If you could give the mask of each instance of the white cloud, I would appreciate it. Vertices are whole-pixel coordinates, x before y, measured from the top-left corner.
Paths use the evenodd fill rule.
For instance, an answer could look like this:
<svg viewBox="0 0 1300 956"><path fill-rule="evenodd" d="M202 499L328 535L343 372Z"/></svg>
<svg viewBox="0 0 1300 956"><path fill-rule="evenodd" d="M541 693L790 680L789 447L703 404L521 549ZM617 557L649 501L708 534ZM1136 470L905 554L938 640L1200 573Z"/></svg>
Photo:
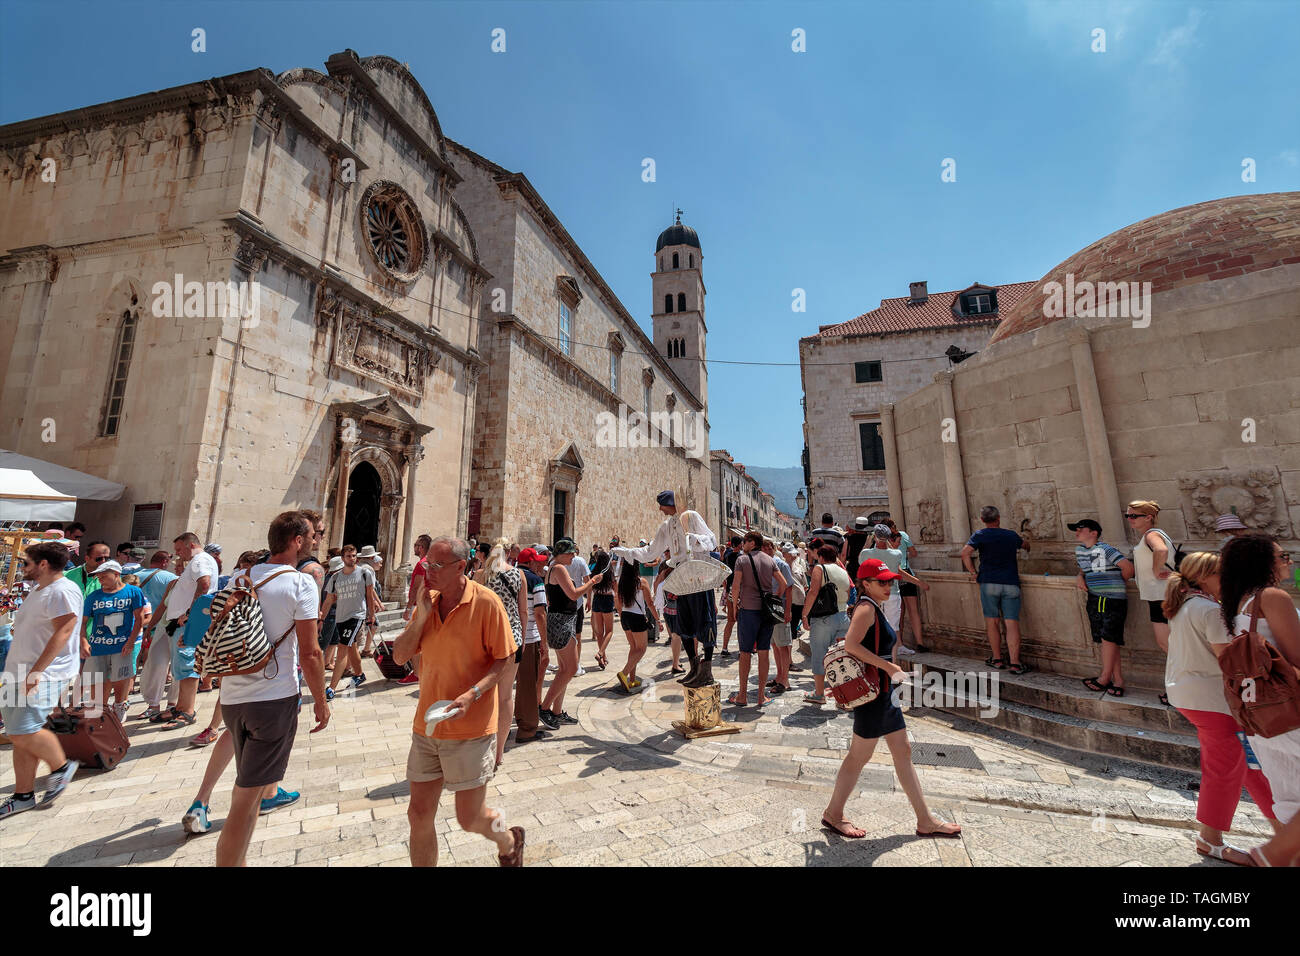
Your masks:
<svg viewBox="0 0 1300 956"><path fill-rule="evenodd" d="M1181 65L1182 56L1196 45L1196 34L1202 15L1199 9L1193 8L1188 13L1186 20L1178 26L1163 32L1157 38L1149 63L1174 69Z"/></svg>

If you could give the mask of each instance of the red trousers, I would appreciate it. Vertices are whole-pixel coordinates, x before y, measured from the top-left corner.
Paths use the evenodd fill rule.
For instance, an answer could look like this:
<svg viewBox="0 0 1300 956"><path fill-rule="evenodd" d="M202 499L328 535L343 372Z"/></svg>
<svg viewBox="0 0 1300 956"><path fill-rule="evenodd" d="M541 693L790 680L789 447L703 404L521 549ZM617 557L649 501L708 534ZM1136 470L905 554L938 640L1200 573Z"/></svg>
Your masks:
<svg viewBox="0 0 1300 956"><path fill-rule="evenodd" d="M1239 802L1243 784L1255 803L1268 819L1274 819L1272 791L1261 769L1248 769L1244 748L1237 734L1239 727L1231 716L1220 713L1177 708L1196 727L1200 749L1201 780L1197 809L1196 821L1219 831L1228 831Z"/></svg>

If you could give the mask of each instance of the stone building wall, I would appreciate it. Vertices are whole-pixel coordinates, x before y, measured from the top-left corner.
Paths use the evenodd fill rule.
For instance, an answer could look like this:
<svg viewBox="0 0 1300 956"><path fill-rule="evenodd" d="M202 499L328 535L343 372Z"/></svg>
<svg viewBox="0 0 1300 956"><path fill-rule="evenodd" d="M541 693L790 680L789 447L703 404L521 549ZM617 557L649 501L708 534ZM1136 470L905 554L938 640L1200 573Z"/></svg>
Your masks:
<svg viewBox="0 0 1300 956"><path fill-rule="evenodd" d="M607 543L611 534L633 539L653 533L662 519L653 500L657 492L673 486L692 499L690 505L716 524L710 512L707 432L702 438L702 458L689 458L656 432L660 447L600 447L600 414L619 416L621 402L628 414L644 411L644 384L650 378L652 412L698 410L686 389L674 382L666 363L585 263L579 261L525 184L515 181L502 189L497 180L512 174L468 150L452 144L457 170L464 178L454 195L471 223L486 268L494 274L484 295L480 347L489 364L480 383L475 416L472 497L481 501L480 540L505 535L526 543L552 540L553 463L573 450L582 468L562 467L560 487L576 480L572 530L585 551L593 541ZM560 275L573 278L582 298L571 311L571 355L561 354L559 343ZM610 345L621 346L617 392L610 388ZM503 311L493 311L494 295Z"/></svg>
<svg viewBox="0 0 1300 956"><path fill-rule="evenodd" d="M1027 611L1022 626L1030 659L1042 669L1079 675L1096 663L1076 594L1067 583L1075 574L1073 535L1065 524L1090 516L1103 524L1103 539L1131 556L1134 542L1117 515L1107 518L1105 489L1099 494L1089 456L1087 426L1072 349L1087 349L1093 363L1119 510L1130 500L1153 499L1162 505L1159 524L1185 551L1216 550L1222 537L1212 529L1216 515L1234 510L1248 526L1274 534L1292 551L1300 534L1300 407L1295 400L1295 371L1300 359L1300 263L1154 294L1149 328L1136 328L1126 319L1066 319L991 343L978 359L955 368L952 383L967 525L954 534L941 428L944 382L938 381L896 403L893 413L904 523L922 552L914 567L960 571L957 554L987 503L1002 510L1002 525L1029 538L1033 550L1019 559ZM973 656L982 645L982 623L975 589L962 575L935 575L924 605L927 627L940 650ZM1124 670L1134 684L1154 686L1162 680L1164 661L1131 584Z"/></svg>
<svg viewBox="0 0 1300 956"><path fill-rule="evenodd" d="M825 337L810 336L800 340L800 358L806 409L806 431L813 483L807 512L814 524L819 524L821 514L829 511L842 526L859 515L884 505L888 497L885 471L863 471L858 423L880 420L881 405L897 401L931 384L934 372L950 367L944 352L952 344L971 352L984 348L994 328L993 323L972 327L890 334ZM882 383L855 383L853 362L882 360Z"/></svg>

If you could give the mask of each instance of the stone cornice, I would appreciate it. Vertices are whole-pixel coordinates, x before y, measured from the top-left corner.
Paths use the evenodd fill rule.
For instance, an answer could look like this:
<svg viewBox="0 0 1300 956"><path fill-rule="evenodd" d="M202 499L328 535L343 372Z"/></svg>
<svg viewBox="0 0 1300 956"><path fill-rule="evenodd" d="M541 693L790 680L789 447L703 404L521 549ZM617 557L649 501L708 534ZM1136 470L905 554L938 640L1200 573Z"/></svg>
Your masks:
<svg viewBox="0 0 1300 956"><path fill-rule="evenodd" d="M465 367L486 367L486 360L454 344L439 333L418 324L400 313L395 312L381 302L340 277L338 273L328 270L305 258L291 247L283 244L273 235L244 216L242 213L227 222L240 238L257 242L265 247L269 258L291 268L317 282L324 282L325 289L368 310L373 316L397 321L402 331L416 336L421 342L455 358Z"/></svg>

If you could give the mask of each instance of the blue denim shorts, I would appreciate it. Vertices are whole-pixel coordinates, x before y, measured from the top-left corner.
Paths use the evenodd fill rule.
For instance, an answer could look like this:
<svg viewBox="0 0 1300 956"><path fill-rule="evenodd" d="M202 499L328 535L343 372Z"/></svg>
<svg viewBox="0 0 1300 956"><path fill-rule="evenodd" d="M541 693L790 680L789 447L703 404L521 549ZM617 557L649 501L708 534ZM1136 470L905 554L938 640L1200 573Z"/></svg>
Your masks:
<svg viewBox="0 0 1300 956"><path fill-rule="evenodd" d="M989 583L979 583L981 604L984 617L992 619L1001 617L1008 621L1018 621L1021 607L1021 590L1019 585L1013 585Z"/></svg>
<svg viewBox="0 0 1300 956"><path fill-rule="evenodd" d="M11 736L23 736L33 734L42 729L49 715L58 704L62 690L67 685L67 681L57 681L41 680L31 695L27 695L22 684L15 684L15 675L6 675L2 698L4 702L0 707L0 718L4 723L6 733Z"/></svg>

